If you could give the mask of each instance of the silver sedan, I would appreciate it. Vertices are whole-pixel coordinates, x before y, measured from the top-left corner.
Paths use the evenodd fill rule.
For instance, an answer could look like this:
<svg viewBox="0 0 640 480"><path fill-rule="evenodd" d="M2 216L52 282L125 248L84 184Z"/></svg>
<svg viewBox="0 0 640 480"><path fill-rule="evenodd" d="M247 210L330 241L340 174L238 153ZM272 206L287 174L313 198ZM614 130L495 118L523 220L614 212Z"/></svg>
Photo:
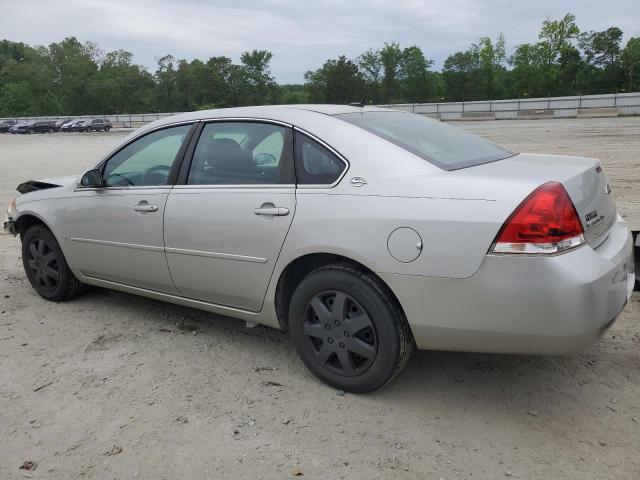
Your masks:
<svg viewBox="0 0 640 480"><path fill-rule="evenodd" d="M110 288L288 330L304 364L318 377L337 388L355 392L371 391L385 384L401 371L414 348L529 354L563 354L585 347L601 336L624 308L635 282L631 233L616 211L607 177L598 159L515 153L450 125L416 115L383 109L347 106L309 105L237 108L194 112L160 120L138 129L82 176L28 181L17 188L21 194L10 207L5 229L21 236L24 267L31 284L41 296L54 302L74 298L87 284Z"/></svg>

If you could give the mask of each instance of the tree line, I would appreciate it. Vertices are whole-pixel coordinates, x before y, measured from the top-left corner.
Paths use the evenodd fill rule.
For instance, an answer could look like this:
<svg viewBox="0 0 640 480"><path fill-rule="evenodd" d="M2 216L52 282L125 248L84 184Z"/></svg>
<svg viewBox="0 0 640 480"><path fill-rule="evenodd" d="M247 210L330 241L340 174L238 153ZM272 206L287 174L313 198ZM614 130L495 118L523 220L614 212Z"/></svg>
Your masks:
<svg viewBox="0 0 640 480"><path fill-rule="evenodd" d="M355 101L370 103L393 103L443 101L460 101L640 91L640 37L632 37L623 46L623 31L615 26L602 31L581 31L571 13L559 19L547 19L542 23L537 42L518 45L508 56L504 35L500 34L497 38L481 37L464 50L456 52L447 57L440 72L433 69L433 63L419 46L402 47L396 42L385 43L381 48L368 50L354 59L343 56L327 60L320 68L304 73L305 84L278 85L270 70L272 53L265 50L253 50L242 53L238 64L225 56L214 56L205 61L177 59L170 54L159 58L154 74L134 62L132 53L120 50L105 53L93 42L82 43L73 37L45 46L32 46L7 40L0 41L0 116L103 114L183 111L234 106L286 103L347 103Z"/></svg>

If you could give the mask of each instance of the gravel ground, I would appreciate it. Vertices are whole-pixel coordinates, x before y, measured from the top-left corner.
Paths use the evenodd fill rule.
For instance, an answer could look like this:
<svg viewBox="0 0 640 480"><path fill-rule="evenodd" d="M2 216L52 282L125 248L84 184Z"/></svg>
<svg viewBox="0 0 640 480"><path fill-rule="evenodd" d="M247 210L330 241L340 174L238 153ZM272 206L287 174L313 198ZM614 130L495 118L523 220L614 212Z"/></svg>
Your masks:
<svg viewBox="0 0 640 480"><path fill-rule="evenodd" d="M235 320L98 288L73 302L47 303L33 292L22 271L18 240L0 234L0 478L96 479L341 478L459 479L470 478L639 479L640 470L640 296L634 295L616 324L599 342L577 356L543 357L417 352L401 376L382 391L366 395L341 394L315 380L299 361L285 333L261 327L249 328ZM631 189L639 174L640 118L583 120L474 122L458 124L518 150L586 155L602 158L610 176L621 212L640 229L639 197ZM0 202L8 204L18 183L31 178L79 173L122 138L123 133L0 136ZM19 469L25 461L36 462L36 469Z"/></svg>

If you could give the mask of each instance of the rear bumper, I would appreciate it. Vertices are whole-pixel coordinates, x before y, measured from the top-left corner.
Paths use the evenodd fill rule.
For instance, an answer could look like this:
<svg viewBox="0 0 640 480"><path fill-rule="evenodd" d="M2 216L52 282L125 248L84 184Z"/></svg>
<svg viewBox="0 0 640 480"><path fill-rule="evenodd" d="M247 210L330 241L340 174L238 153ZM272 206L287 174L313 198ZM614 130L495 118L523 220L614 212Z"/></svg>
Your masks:
<svg viewBox="0 0 640 480"><path fill-rule="evenodd" d="M592 343L609 328L622 310L631 294L635 281L632 237L625 223L619 217L606 241L595 249L585 246L564 254L544 257L509 255L487 255L476 275L465 279L451 279L389 274L380 274L397 296L407 316L418 347L424 349L527 354L565 354L578 350Z"/></svg>

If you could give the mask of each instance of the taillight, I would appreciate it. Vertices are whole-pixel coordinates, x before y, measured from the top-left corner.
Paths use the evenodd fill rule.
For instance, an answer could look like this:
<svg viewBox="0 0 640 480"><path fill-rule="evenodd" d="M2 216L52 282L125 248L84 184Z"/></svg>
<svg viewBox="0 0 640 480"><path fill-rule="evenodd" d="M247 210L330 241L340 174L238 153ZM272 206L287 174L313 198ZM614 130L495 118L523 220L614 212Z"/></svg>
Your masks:
<svg viewBox="0 0 640 480"><path fill-rule="evenodd" d="M572 200L561 183L555 182L548 182L535 190L521 203L506 221L497 236L491 251L495 253L553 254L582 245L585 241L584 230Z"/></svg>

